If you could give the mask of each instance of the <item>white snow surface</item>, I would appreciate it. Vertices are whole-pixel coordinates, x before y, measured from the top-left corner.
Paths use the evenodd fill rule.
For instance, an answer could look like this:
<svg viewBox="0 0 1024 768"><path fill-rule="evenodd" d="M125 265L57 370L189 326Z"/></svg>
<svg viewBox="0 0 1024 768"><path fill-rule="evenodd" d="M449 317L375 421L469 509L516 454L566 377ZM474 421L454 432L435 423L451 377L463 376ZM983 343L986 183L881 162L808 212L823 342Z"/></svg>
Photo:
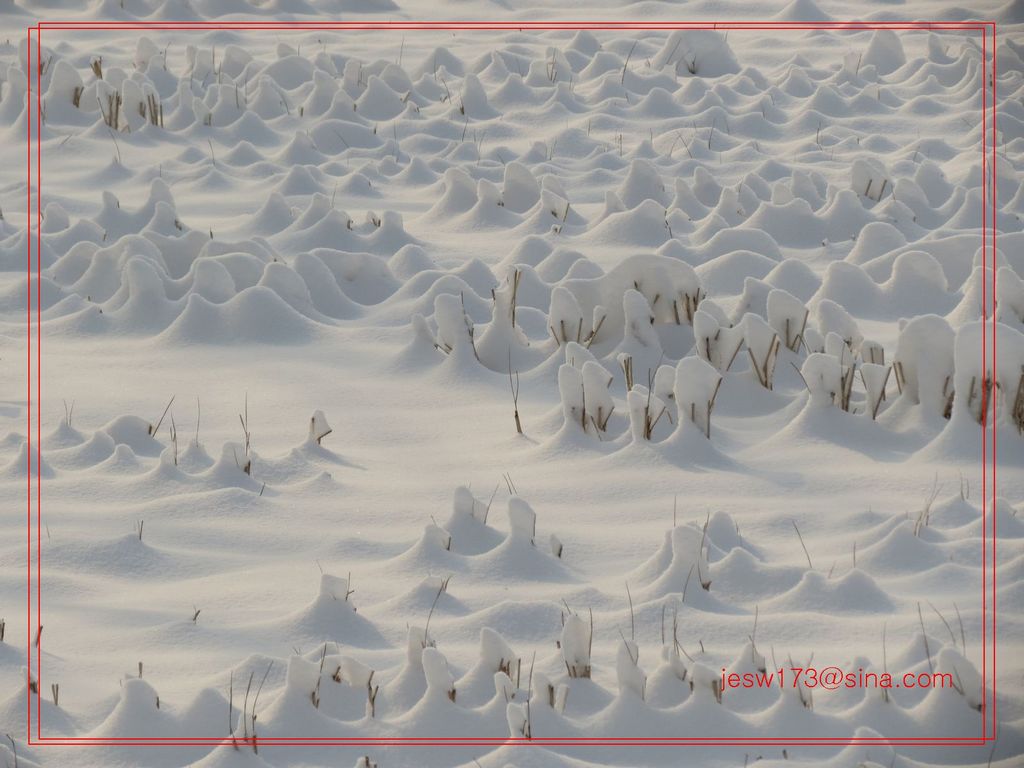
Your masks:
<svg viewBox="0 0 1024 768"><path fill-rule="evenodd" d="M0 382L0 735L4 766L361 766L623 768L630 766L1018 766L1024 758L1024 160L1024 8L1020 1L712 2L427 3L422 0L50 0L0 0ZM993 20L999 23L996 224L999 250L983 263L982 51L978 34L940 31L296 31L45 30L42 43L42 209L39 283L26 281L26 91L26 26L45 20L675 20ZM973 737L990 714L982 681L982 409L998 443L998 739L993 746L791 745L594 747L526 742L524 737ZM896 672L952 671L959 689L720 690L720 674L793 665ZM41 473L41 678L25 670L36 627L26 625L26 476ZM40 704L45 737L202 737L223 743L177 747L26 745L26 708ZM481 737L479 746L251 746L279 737ZM28 413L26 309L40 311L40 445ZM995 316L998 367L979 343Z"/></svg>

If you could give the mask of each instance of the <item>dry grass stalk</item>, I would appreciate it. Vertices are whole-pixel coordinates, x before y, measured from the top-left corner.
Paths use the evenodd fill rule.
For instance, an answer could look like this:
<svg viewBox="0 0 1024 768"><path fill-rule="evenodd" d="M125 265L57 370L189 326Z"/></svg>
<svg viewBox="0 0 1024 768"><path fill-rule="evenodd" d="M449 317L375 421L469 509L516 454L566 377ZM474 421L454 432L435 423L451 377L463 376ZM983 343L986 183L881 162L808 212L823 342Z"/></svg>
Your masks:
<svg viewBox="0 0 1024 768"><path fill-rule="evenodd" d="M583 334L582 329L584 320L580 317L576 330L574 335L572 329L567 326L564 319L559 321L559 333L556 333L555 328L549 325L549 329L557 344L561 345L573 341L579 343L583 343Z"/></svg>
<svg viewBox="0 0 1024 768"><path fill-rule="evenodd" d="M596 414L591 416L591 421L599 433L606 432L608 423L615 408L613 404L612 407L606 413L603 406L598 406Z"/></svg>
<svg viewBox="0 0 1024 768"><path fill-rule="evenodd" d="M108 128L119 131L120 113L122 105L122 98L120 92L114 92L107 95L107 109L104 111L102 102L97 99L104 122Z"/></svg>
<svg viewBox="0 0 1024 768"><path fill-rule="evenodd" d="M895 373L895 378L899 394L902 394L906 383L905 375L903 370L902 361L897 360L893 364L893 369Z"/></svg>
<svg viewBox="0 0 1024 768"><path fill-rule="evenodd" d="M698 308L699 304L706 295L698 287L692 294L682 293L681 296L683 309L687 322L692 325L694 316ZM673 302L676 324L680 324L680 320L676 301Z"/></svg>
<svg viewBox="0 0 1024 768"><path fill-rule="evenodd" d="M245 474L251 476L252 469L251 450L251 433L249 429L248 422L247 394L246 392L244 403L244 409L243 414L238 414L243 431L244 437L244 456L245 462L240 467ZM239 462L235 456L236 464Z"/></svg>
<svg viewBox="0 0 1024 768"><path fill-rule="evenodd" d="M172 396L155 426L151 425L149 426L148 433L151 437L156 435L174 400L174 396Z"/></svg>
<svg viewBox="0 0 1024 768"><path fill-rule="evenodd" d="M170 433L173 449L173 455L174 465L178 466L178 445L176 425L172 413L171 416L171 424Z"/></svg>
<svg viewBox="0 0 1024 768"><path fill-rule="evenodd" d="M311 693L311 700L315 708L318 709L320 701L320 690L323 674L323 669L326 656L327 645L325 641L322 650L317 681L316 685Z"/></svg>
<svg viewBox="0 0 1024 768"><path fill-rule="evenodd" d="M792 523L802 547L804 552L810 569L813 570L813 566L810 556L803 539L795 520L793 520Z"/></svg>
<svg viewBox="0 0 1024 768"><path fill-rule="evenodd" d="M653 432L659 422L661 417L667 413L667 409L664 405L655 417L653 413L651 402L652 392L649 386L647 393L647 397L644 408L644 422L643 435L646 440L652 440Z"/></svg>
<svg viewBox="0 0 1024 768"><path fill-rule="evenodd" d="M510 306L510 314L512 327L515 327L516 323L516 315L518 291L522 275L522 272L519 268L514 271L512 282L512 292Z"/></svg>
<svg viewBox="0 0 1024 768"><path fill-rule="evenodd" d="M791 319L787 317L785 321L785 336L784 345L791 351L796 352L803 340L803 336L806 329L806 325L809 314L809 311L805 309L804 316L799 331L791 335Z"/></svg>
<svg viewBox="0 0 1024 768"><path fill-rule="evenodd" d="M705 522L702 528L702 536L698 551L698 555L696 563L698 578L704 591L709 591L712 582L709 574L707 578L701 573L701 559L704 555L706 545L709 550L710 545L707 542L707 532L710 520L710 512L708 512Z"/></svg>
<svg viewBox="0 0 1024 768"><path fill-rule="evenodd" d="M875 420L879 411L881 403L885 400L885 389L892 369L892 365L886 369L885 378L884 376L877 399L873 402L869 402L868 405L871 410L871 416L872 420ZM862 369L862 380L864 375Z"/></svg>
<svg viewBox="0 0 1024 768"><path fill-rule="evenodd" d="M849 412L853 381L856 369L852 364L843 369L840 381L839 406L844 412Z"/></svg>
<svg viewBox="0 0 1024 768"><path fill-rule="evenodd" d="M566 667L568 676L575 679L580 678L587 679L591 678L592 671L592 667L589 661L592 657L593 631L593 611L589 608L589 625L587 658L588 662L582 665L570 664L566 661ZM570 614L574 613L566 604L566 609ZM565 615L563 612L562 617L562 623L565 624Z"/></svg>
<svg viewBox="0 0 1024 768"><path fill-rule="evenodd" d="M780 340L777 333L770 344L763 360L759 362L748 345L748 352L750 356L753 368L760 384L770 391L773 387L773 379L775 363L780 345Z"/></svg>
<svg viewBox="0 0 1024 768"><path fill-rule="evenodd" d="M379 685L373 685L372 681L374 672L371 671L367 681L367 695L368 705L370 712L370 718L375 717L375 704L378 692L379 692Z"/></svg>
<svg viewBox="0 0 1024 768"><path fill-rule="evenodd" d="M445 593L451 576L443 579L435 596L428 614L424 627L422 643L422 648L435 647L435 642L430 639L429 632L429 627L432 616L441 595Z"/></svg>
<svg viewBox="0 0 1024 768"><path fill-rule="evenodd" d="M139 108L140 115L148 120L151 125L163 127L163 108L162 103L159 103L156 94L148 94L145 103L140 103Z"/></svg>
<svg viewBox="0 0 1024 768"><path fill-rule="evenodd" d="M601 316L591 331L587 335L583 342L585 347L589 349L597 335L607 316L606 314Z"/></svg>
<svg viewBox="0 0 1024 768"><path fill-rule="evenodd" d="M629 62L632 55L639 41L635 39L630 49L624 62L620 81L620 85L624 85L624 82Z"/></svg>
<svg viewBox="0 0 1024 768"><path fill-rule="evenodd" d="M513 401L514 409L514 419L517 433L521 435L524 434L520 418L518 407L518 400L520 388L519 372L516 369L513 380L513 373L511 361L511 346L508 353L509 367L509 377L510 389ZM513 325L514 319L515 306L513 302ZM519 273L517 270L517 279ZM518 284L518 278L515 283Z"/></svg>
<svg viewBox="0 0 1024 768"><path fill-rule="evenodd" d="M915 536L920 536L923 529L927 527L930 521L930 513L932 505L937 498L941 490L938 484L938 477L936 474L932 489L917 517L915 521L913 532Z"/></svg>
<svg viewBox="0 0 1024 768"><path fill-rule="evenodd" d="M634 384L633 367L633 361L632 356L625 356L620 362L624 374L627 392L633 389Z"/></svg>

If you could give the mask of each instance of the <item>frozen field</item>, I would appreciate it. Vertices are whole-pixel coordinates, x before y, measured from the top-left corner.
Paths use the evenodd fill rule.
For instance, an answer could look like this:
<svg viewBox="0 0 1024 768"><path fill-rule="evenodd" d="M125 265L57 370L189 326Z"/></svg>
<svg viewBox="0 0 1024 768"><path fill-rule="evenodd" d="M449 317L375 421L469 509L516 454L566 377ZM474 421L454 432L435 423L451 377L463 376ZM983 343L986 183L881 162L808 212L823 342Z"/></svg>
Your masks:
<svg viewBox="0 0 1024 768"><path fill-rule="evenodd" d="M978 31L587 31L47 30L30 66L24 31L37 17L70 20L320 19L735 19L725 3L634 4L519 10L506 3L412 4L280 0L252 10L233 0L113 0L32 8L0 0L0 736L0 766L423 766L433 768L700 766L1021 766L1024 749L1024 184L1024 6L1019 2L966 9L933 2L744 5L746 18L789 20L993 20L999 22L995 208L981 145L985 56ZM277 737L859 737L973 737L992 714L982 684L982 418L998 439L998 739L994 746L713 746L620 748L507 742L458 747L259 745ZM26 129L26 74L41 66L42 102L41 326L41 637L26 614L26 480L36 445L26 399ZM950 675L950 687L721 687L724 674L795 668ZM27 747L25 712L39 700L44 737L200 737L222 745ZM39 640L42 673L26 673L27 647ZM983 249L983 215L998 231L998 250Z"/></svg>

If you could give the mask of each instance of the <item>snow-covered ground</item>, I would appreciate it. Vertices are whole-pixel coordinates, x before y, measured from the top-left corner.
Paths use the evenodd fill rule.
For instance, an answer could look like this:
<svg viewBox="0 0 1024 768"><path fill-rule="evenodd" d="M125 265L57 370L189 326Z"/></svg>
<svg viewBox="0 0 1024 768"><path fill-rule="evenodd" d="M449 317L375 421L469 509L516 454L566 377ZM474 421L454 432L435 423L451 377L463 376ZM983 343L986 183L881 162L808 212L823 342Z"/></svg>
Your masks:
<svg viewBox="0 0 1024 768"><path fill-rule="evenodd" d="M222 746L26 746L26 670L26 528L26 27L36 20L274 19L736 20L737 7L717 2L520 8L504 3L278 1L253 8L227 0L0 3L0 382L0 733L6 766L599 766L882 765L1020 765L1024 747L1024 395L1023 4L962 8L926 2L742 4L742 18L999 21L995 306L983 258L982 37L964 31L292 31L45 30L42 43L41 676L37 679L44 737L204 737ZM981 733L982 601L982 413L993 399L998 442L999 737L994 746L784 745L622 748L500 743L468 747L258 746L277 737L972 737ZM894 673L951 672L955 688L720 689L721 674L794 666ZM998 368L982 364L982 321L997 317Z"/></svg>

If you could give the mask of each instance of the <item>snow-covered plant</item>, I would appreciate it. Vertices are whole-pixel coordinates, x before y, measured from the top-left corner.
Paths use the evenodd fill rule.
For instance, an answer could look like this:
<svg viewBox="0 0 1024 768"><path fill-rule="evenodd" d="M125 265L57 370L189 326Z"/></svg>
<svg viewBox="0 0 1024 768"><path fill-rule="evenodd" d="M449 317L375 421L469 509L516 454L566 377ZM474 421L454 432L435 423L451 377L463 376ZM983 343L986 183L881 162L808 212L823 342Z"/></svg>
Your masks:
<svg viewBox="0 0 1024 768"><path fill-rule="evenodd" d="M675 369L674 394L678 415L679 429L684 429L684 423L689 422L696 425L706 437L710 439L711 423L711 415L722 380L721 374L710 364L700 357L689 356L680 360Z"/></svg>
<svg viewBox="0 0 1024 768"><path fill-rule="evenodd" d="M592 361L597 362L597 359L591 351L584 346L570 340L564 347L565 355L565 362L581 370L584 364L588 361Z"/></svg>
<svg viewBox="0 0 1024 768"><path fill-rule="evenodd" d="M852 392L852 386L856 369L854 355L845 339L835 332L829 332L825 339L825 354L838 362L839 368L839 385L834 398L835 404L845 411L849 411Z"/></svg>
<svg viewBox="0 0 1024 768"><path fill-rule="evenodd" d="M866 411L873 421L876 418L882 402L885 398L885 389L892 367L869 362L864 362L860 367L860 374L865 387L867 402Z"/></svg>
<svg viewBox="0 0 1024 768"><path fill-rule="evenodd" d="M668 411L666 404L659 398L655 396L650 388L642 386L637 386L627 393L627 405L630 421L631 435L635 442L652 440L655 428Z"/></svg>
<svg viewBox="0 0 1024 768"><path fill-rule="evenodd" d="M456 521L460 518L473 518L486 525L490 506L475 497L470 489L465 486L460 486L455 489L453 497L453 511L452 520Z"/></svg>
<svg viewBox="0 0 1024 768"><path fill-rule="evenodd" d="M810 402L818 407L836 404L841 397L843 383L842 366L838 358L826 353L811 353L804 361L800 371L810 394Z"/></svg>
<svg viewBox="0 0 1024 768"><path fill-rule="evenodd" d="M576 612L569 611L568 615L563 614L563 623L559 645L569 678L591 678L591 657L593 637L593 616L590 612L589 626Z"/></svg>
<svg viewBox="0 0 1024 768"><path fill-rule="evenodd" d="M422 651L428 647L436 647L436 642L430 637L428 628L410 625L408 629L406 654L407 658L407 663L414 668L422 668Z"/></svg>
<svg viewBox="0 0 1024 768"><path fill-rule="evenodd" d="M710 301L705 300L694 316L693 325L696 353L720 372L728 370L744 342L744 330L742 326L732 327L724 313ZM713 311L712 306L719 311Z"/></svg>
<svg viewBox="0 0 1024 768"><path fill-rule="evenodd" d="M519 162L513 161L505 165L501 199L504 207L516 213L524 213L534 206L540 199L540 185L528 168Z"/></svg>
<svg viewBox="0 0 1024 768"><path fill-rule="evenodd" d="M669 35L660 51L651 59L651 66L658 71L668 68L674 69L676 76L697 75L701 77L714 77L739 71L739 65L734 54L727 41L727 35L723 36L720 32L708 30L678 30Z"/></svg>
<svg viewBox="0 0 1024 768"><path fill-rule="evenodd" d="M860 351L860 355L863 362L881 365L885 365L885 356L884 347L879 343L875 341L865 339L861 344Z"/></svg>
<svg viewBox="0 0 1024 768"><path fill-rule="evenodd" d="M549 329L557 344L561 345L573 341L581 344L584 339L584 322L583 313L575 296L566 287L558 286L552 290L548 319Z"/></svg>
<svg viewBox="0 0 1024 768"><path fill-rule="evenodd" d="M665 623L665 607L663 604L661 622L661 639L662 647L661 652L662 658L669 666L673 673L681 682L687 680L688 669L682 658L685 652L678 638L678 610L673 610L670 641L666 634Z"/></svg>
<svg viewBox="0 0 1024 768"><path fill-rule="evenodd" d="M846 309L830 299L824 299L815 307L815 317L817 329L827 338L828 334L834 332L840 336L853 353L857 353L863 340L863 336L856 322Z"/></svg>
<svg viewBox="0 0 1024 768"><path fill-rule="evenodd" d="M874 158L862 158L855 160L851 168L851 188L860 195L877 202L888 192L892 193L892 181L889 174L881 163Z"/></svg>
<svg viewBox="0 0 1024 768"><path fill-rule="evenodd" d="M536 672L533 677L531 701L531 705L537 705L549 707L556 712L563 713L566 706L570 687L565 683L557 684L552 683L547 677L540 672Z"/></svg>
<svg viewBox="0 0 1024 768"><path fill-rule="evenodd" d="M445 550L451 550L451 533L432 522L424 527L424 531L422 537L422 541L431 546L439 547Z"/></svg>
<svg viewBox="0 0 1024 768"><path fill-rule="evenodd" d="M343 602L348 602L354 591L351 587L351 574L344 578L325 573L321 573L319 592L320 596Z"/></svg>
<svg viewBox="0 0 1024 768"><path fill-rule="evenodd" d="M362 689L366 691L367 698L366 707L366 713L370 718L375 717L375 705L380 686L373 683L375 671L352 657L342 655L330 658L335 671L330 676L335 683L344 684L356 689Z"/></svg>
<svg viewBox="0 0 1024 768"><path fill-rule="evenodd" d="M852 359L852 353L845 339L837 333L833 331L828 331L825 337L825 353L838 359L841 364L845 364Z"/></svg>
<svg viewBox="0 0 1024 768"><path fill-rule="evenodd" d="M533 546L536 533L536 514L530 505L522 499L513 495L508 502L508 515L511 538L529 542Z"/></svg>
<svg viewBox="0 0 1024 768"><path fill-rule="evenodd" d="M476 356L474 344L474 324L466 313L461 297L457 297L451 294L439 294L435 299L435 311L434 315L437 326L437 336L435 346L447 354L468 348Z"/></svg>
<svg viewBox="0 0 1024 768"><path fill-rule="evenodd" d="M678 325L684 320L692 326L694 316L706 294L697 274L690 265L682 264L687 269L675 269L672 276L673 290L672 310L674 322Z"/></svg>
<svg viewBox="0 0 1024 768"><path fill-rule="evenodd" d="M582 371L570 364L564 363L559 367L558 376L558 386L565 424L576 424L585 433L588 423L588 415L586 409L586 402Z"/></svg>
<svg viewBox="0 0 1024 768"><path fill-rule="evenodd" d="M815 352L823 352L825 348L825 344L824 337L820 334L816 328L809 326L804 330L803 340L805 348L808 353Z"/></svg>
<svg viewBox="0 0 1024 768"><path fill-rule="evenodd" d="M779 336L765 320L759 316L752 313L746 313L743 318L744 338L751 361L751 367L754 372L759 383L764 387L770 390L773 386L774 371L780 342Z"/></svg>
<svg viewBox="0 0 1024 768"><path fill-rule="evenodd" d="M555 557L561 559L564 551L564 546L560 539L555 534L551 534L549 540L552 553Z"/></svg>
<svg viewBox="0 0 1024 768"><path fill-rule="evenodd" d="M519 688L519 680L514 681L504 672L498 671L493 674L493 679L495 691L495 696L503 699L509 703L515 696Z"/></svg>
<svg viewBox="0 0 1024 768"><path fill-rule="evenodd" d="M543 695L543 700L546 705L556 712L561 713L565 712L565 706L569 698L569 686L564 683L560 683L556 685L541 675L537 674L544 679L534 683L534 688L537 692L535 695L539 698Z"/></svg>
<svg viewBox="0 0 1024 768"><path fill-rule="evenodd" d="M995 364L989 355L984 369L977 353L982 344L982 335L988 332L985 321L977 321L961 326L955 337L956 397L954 406L958 412L967 412L976 423L985 424L993 413L998 423L1007 423L1024 434L1024 335L1004 323L995 323L995 344L998 354Z"/></svg>
<svg viewBox="0 0 1024 768"><path fill-rule="evenodd" d="M480 633L480 657L482 664L492 671L504 673L509 679L519 680L521 671L521 658L517 656L500 633L489 627L483 627Z"/></svg>
<svg viewBox="0 0 1024 768"><path fill-rule="evenodd" d="M710 693L718 704L722 704L722 693L720 677L713 669L700 662L694 662L689 672L690 688L696 695L705 696Z"/></svg>
<svg viewBox="0 0 1024 768"><path fill-rule="evenodd" d="M653 327L656 318L650 304L644 295L637 290L628 289L623 297L623 306L625 322L624 340L621 349L636 358L638 349L661 351L660 341Z"/></svg>
<svg viewBox="0 0 1024 768"><path fill-rule="evenodd" d="M676 374L675 366L664 364L658 367L654 374L652 388L654 395L660 399L674 412L675 398L674 390Z"/></svg>
<svg viewBox="0 0 1024 768"><path fill-rule="evenodd" d="M783 345L791 351L796 352L801 344L809 313L804 304L791 294L781 289L773 289L767 296L767 322L778 335Z"/></svg>
<svg viewBox="0 0 1024 768"><path fill-rule="evenodd" d="M964 699L971 708L981 712L984 708L985 694L982 678L973 664L954 648L946 646L942 648L938 654L935 665L935 672L939 674L948 674L952 677L953 687Z"/></svg>
<svg viewBox="0 0 1024 768"><path fill-rule="evenodd" d="M583 363L581 374L584 393L584 398L588 411L588 418L590 423L598 433L606 432L608 423L614 409L614 405L609 388L614 379L601 364L591 359Z"/></svg>
<svg viewBox="0 0 1024 768"><path fill-rule="evenodd" d="M492 291L493 301L491 322L486 326L481 336L475 340L475 347L478 357L482 363L493 370L500 371L506 370L511 374L520 357L520 352L530 345L522 330L517 325L517 308L519 289L523 273L521 269L511 270L506 279L500 287Z"/></svg>
<svg viewBox="0 0 1024 768"><path fill-rule="evenodd" d="M920 404L930 412L941 414L948 418L951 412L954 394L954 331L944 318L934 315L921 315L912 319L902 328L898 338L893 360L893 367L896 383L902 397L912 404ZM982 383L979 377L977 384L979 392Z"/></svg>
<svg viewBox="0 0 1024 768"><path fill-rule="evenodd" d="M639 650L635 640L623 638L617 652L616 665L617 679L620 695L628 691L638 696L641 700L645 699L647 676L639 666Z"/></svg>
<svg viewBox="0 0 1024 768"><path fill-rule="evenodd" d="M309 439L316 442L319 446L323 439L333 431L329 425L322 410L316 410L310 419L309 434Z"/></svg>
<svg viewBox="0 0 1024 768"><path fill-rule="evenodd" d="M121 122L122 96L120 92L105 81L96 82L96 94L103 94L96 97L104 124L111 130L116 132L120 130Z"/></svg>
<svg viewBox="0 0 1024 768"><path fill-rule="evenodd" d="M609 420L614 410L614 403L610 394L609 387L613 379L604 366L599 363L582 347L575 345L576 349L589 358L585 360L574 360L574 364L566 363L559 367L558 378L559 391L565 422L576 424L584 432L593 431L599 436L607 430ZM571 348L567 347L567 358Z"/></svg>
<svg viewBox="0 0 1024 768"><path fill-rule="evenodd" d="M532 736L532 721L531 710L535 700L535 688L534 684L535 674L536 652L534 652L528 677L527 694L526 701L522 704L509 701L506 708L506 716L510 731L510 735L514 737L523 737L529 740ZM537 677L539 681L546 682L546 678L538 672Z"/></svg>
<svg viewBox="0 0 1024 768"><path fill-rule="evenodd" d="M234 457L236 463L243 472L251 477L253 473L252 460L251 435L249 425L247 399L247 392L244 402L243 413L238 415L243 432L244 439L243 448L243 456L240 458L236 453Z"/></svg>
<svg viewBox="0 0 1024 768"><path fill-rule="evenodd" d="M510 737L531 739L531 725L528 702L524 704L509 701L506 707L506 720L508 724Z"/></svg>
<svg viewBox="0 0 1024 768"><path fill-rule="evenodd" d="M427 686L427 696L442 694L454 703L456 699L456 689L453 677L448 667L447 661L444 655L434 647L427 647L422 650L421 661Z"/></svg>

